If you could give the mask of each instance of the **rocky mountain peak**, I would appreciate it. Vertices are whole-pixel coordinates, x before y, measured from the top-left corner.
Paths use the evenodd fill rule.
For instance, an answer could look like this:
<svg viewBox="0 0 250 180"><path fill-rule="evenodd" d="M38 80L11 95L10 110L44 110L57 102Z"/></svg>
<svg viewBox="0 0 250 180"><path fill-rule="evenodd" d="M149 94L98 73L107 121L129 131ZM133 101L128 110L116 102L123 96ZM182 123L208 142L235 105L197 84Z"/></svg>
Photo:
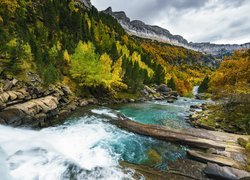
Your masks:
<svg viewBox="0 0 250 180"><path fill-rule="evenodd" d="M92 7L92 4L90 0L80 0L80 2L81 2L89 9L93 8Z"/></svg>
<svg viewBox="0 0 250 180"><path fill-rule="evenodd" d="M119 22L122 23L126 24L130 24L130 17L129 19L124 11L120 11L118 12L112 12L112 15L117 19L119 19Z"/></svg>
<svg viewBox="0 0 250 180"><path fill-rule="evenodd" d="M107 9L102 12L106 12L104 13L108 14L112 15L112 11L113 13L112 8L113 7L108 7Z"/></svg>
<svg viewBox="0 0 250 180"><path fill-rule="evenodd" d="M143 22L139 20L135 20L131 21L129 19L124 11L114 12L113 12L111 6L104 11L103 12L111 15L118 20L118 21L125 30L131 35L138 36L138 37L150 39L175 45L184 47L190 49L219 57L225 54L228 54L235 50L247 48L250 48L250 43L243 44L239 45L235 44L234 45L228 44L220 45L222 44L212 44L208 42L204 43L196 43L188 42L186 39L179 35L175 35L171 34L168 30L157 26L148 25Z"/></svg>

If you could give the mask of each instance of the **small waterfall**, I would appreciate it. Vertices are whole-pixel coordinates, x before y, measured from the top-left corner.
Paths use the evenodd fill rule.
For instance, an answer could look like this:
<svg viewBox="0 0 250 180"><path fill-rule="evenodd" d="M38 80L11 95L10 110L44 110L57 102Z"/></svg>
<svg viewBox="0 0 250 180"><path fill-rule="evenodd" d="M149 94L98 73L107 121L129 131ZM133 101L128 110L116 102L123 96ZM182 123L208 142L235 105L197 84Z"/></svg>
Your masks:
<svg viewBox="0 0 250 180"><path fill-rule="evenodd" d="M193 92L192 90L194 96L196 96L198 93L199 86L194 86L193 88Z"/></svg>

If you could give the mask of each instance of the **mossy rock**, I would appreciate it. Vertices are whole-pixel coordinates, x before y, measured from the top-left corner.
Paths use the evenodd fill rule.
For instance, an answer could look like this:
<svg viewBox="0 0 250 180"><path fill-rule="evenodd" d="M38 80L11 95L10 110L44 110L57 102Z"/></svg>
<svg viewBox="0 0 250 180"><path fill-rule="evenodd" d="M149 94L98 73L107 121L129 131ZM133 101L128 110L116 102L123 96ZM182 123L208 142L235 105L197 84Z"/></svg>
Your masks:
<svg viewBox="0 0 250 180"><path fill-rule="evenodd" d="M145 164L152 167L158 165L162 163L162 158L160 154L155 150L153 149L149 149L148 153L147 151L148 158L149 159L147 159Z"/></svg>
<svg viewBox="0 0 250 180"><path fill-rule="evenodd" d="M247 143L247 140L246 140L242 138L238 138L237 141L240 146L245 147L246 147Z"/></svg>
<svg viewBox="0 0 250 180"><path fill-rule="evenodd" d="M247 165L246 168L247 171L250 172L250 165Z"/></svg>
<svg viewBox="0 0 250 180"><path fill-rule="evenodd" d="M250 142L248 142L245 147L248 153L249 151L250 153Z"/></svg>

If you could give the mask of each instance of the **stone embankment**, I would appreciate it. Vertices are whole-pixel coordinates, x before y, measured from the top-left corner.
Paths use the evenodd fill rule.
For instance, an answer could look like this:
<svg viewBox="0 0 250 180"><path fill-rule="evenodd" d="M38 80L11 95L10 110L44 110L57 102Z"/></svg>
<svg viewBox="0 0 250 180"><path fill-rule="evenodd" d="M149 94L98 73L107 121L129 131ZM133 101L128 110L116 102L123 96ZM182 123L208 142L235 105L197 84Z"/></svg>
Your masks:
<svg viewBox="0 0 250 180"><path fill-rule="evenodd" d="M75 109L75 100L73 94L68 87L61 84L45 87L41 85L40 81L38 76L32 74L32 82L28 83L14 79L1 79L0 84L0 124L16 126L28 125L34 127L41 127L49 125L49 119L56 117L61 114L65 113L65 114Z"/></svg>

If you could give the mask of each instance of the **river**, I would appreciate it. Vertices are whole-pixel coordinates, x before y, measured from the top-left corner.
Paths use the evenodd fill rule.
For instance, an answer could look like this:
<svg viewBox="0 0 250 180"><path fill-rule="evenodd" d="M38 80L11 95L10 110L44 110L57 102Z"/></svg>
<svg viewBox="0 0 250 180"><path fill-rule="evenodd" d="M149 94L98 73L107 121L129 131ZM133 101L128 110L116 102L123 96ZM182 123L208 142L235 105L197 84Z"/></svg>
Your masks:
<svg viewBox="0 0 250 180"><path fill-rule="evenodd" d="M157 101L120 105L109 107L100 107L96 106L80 109L67 118L64 124L40 130L34 130L22 128L13 128L4 126L0 126L0 167L1 180L49 180L72 179L132 179L134 171L131 169L124 169L119 164L120 161L126 161L130 163L140 164L150 166L159 169L166 169L169 163L186 156L185 151L188 147L165 142L127 132L116 127L108 123L108 116L116 116L117 111L134 120L142 123L163 125L177 129L190 128L189 124L185 122L185 117L190 113L189 110L190 105L199 104L203 102L197 100L184 98L180 98L175 103L171 104L161 101Z"/></svg>

